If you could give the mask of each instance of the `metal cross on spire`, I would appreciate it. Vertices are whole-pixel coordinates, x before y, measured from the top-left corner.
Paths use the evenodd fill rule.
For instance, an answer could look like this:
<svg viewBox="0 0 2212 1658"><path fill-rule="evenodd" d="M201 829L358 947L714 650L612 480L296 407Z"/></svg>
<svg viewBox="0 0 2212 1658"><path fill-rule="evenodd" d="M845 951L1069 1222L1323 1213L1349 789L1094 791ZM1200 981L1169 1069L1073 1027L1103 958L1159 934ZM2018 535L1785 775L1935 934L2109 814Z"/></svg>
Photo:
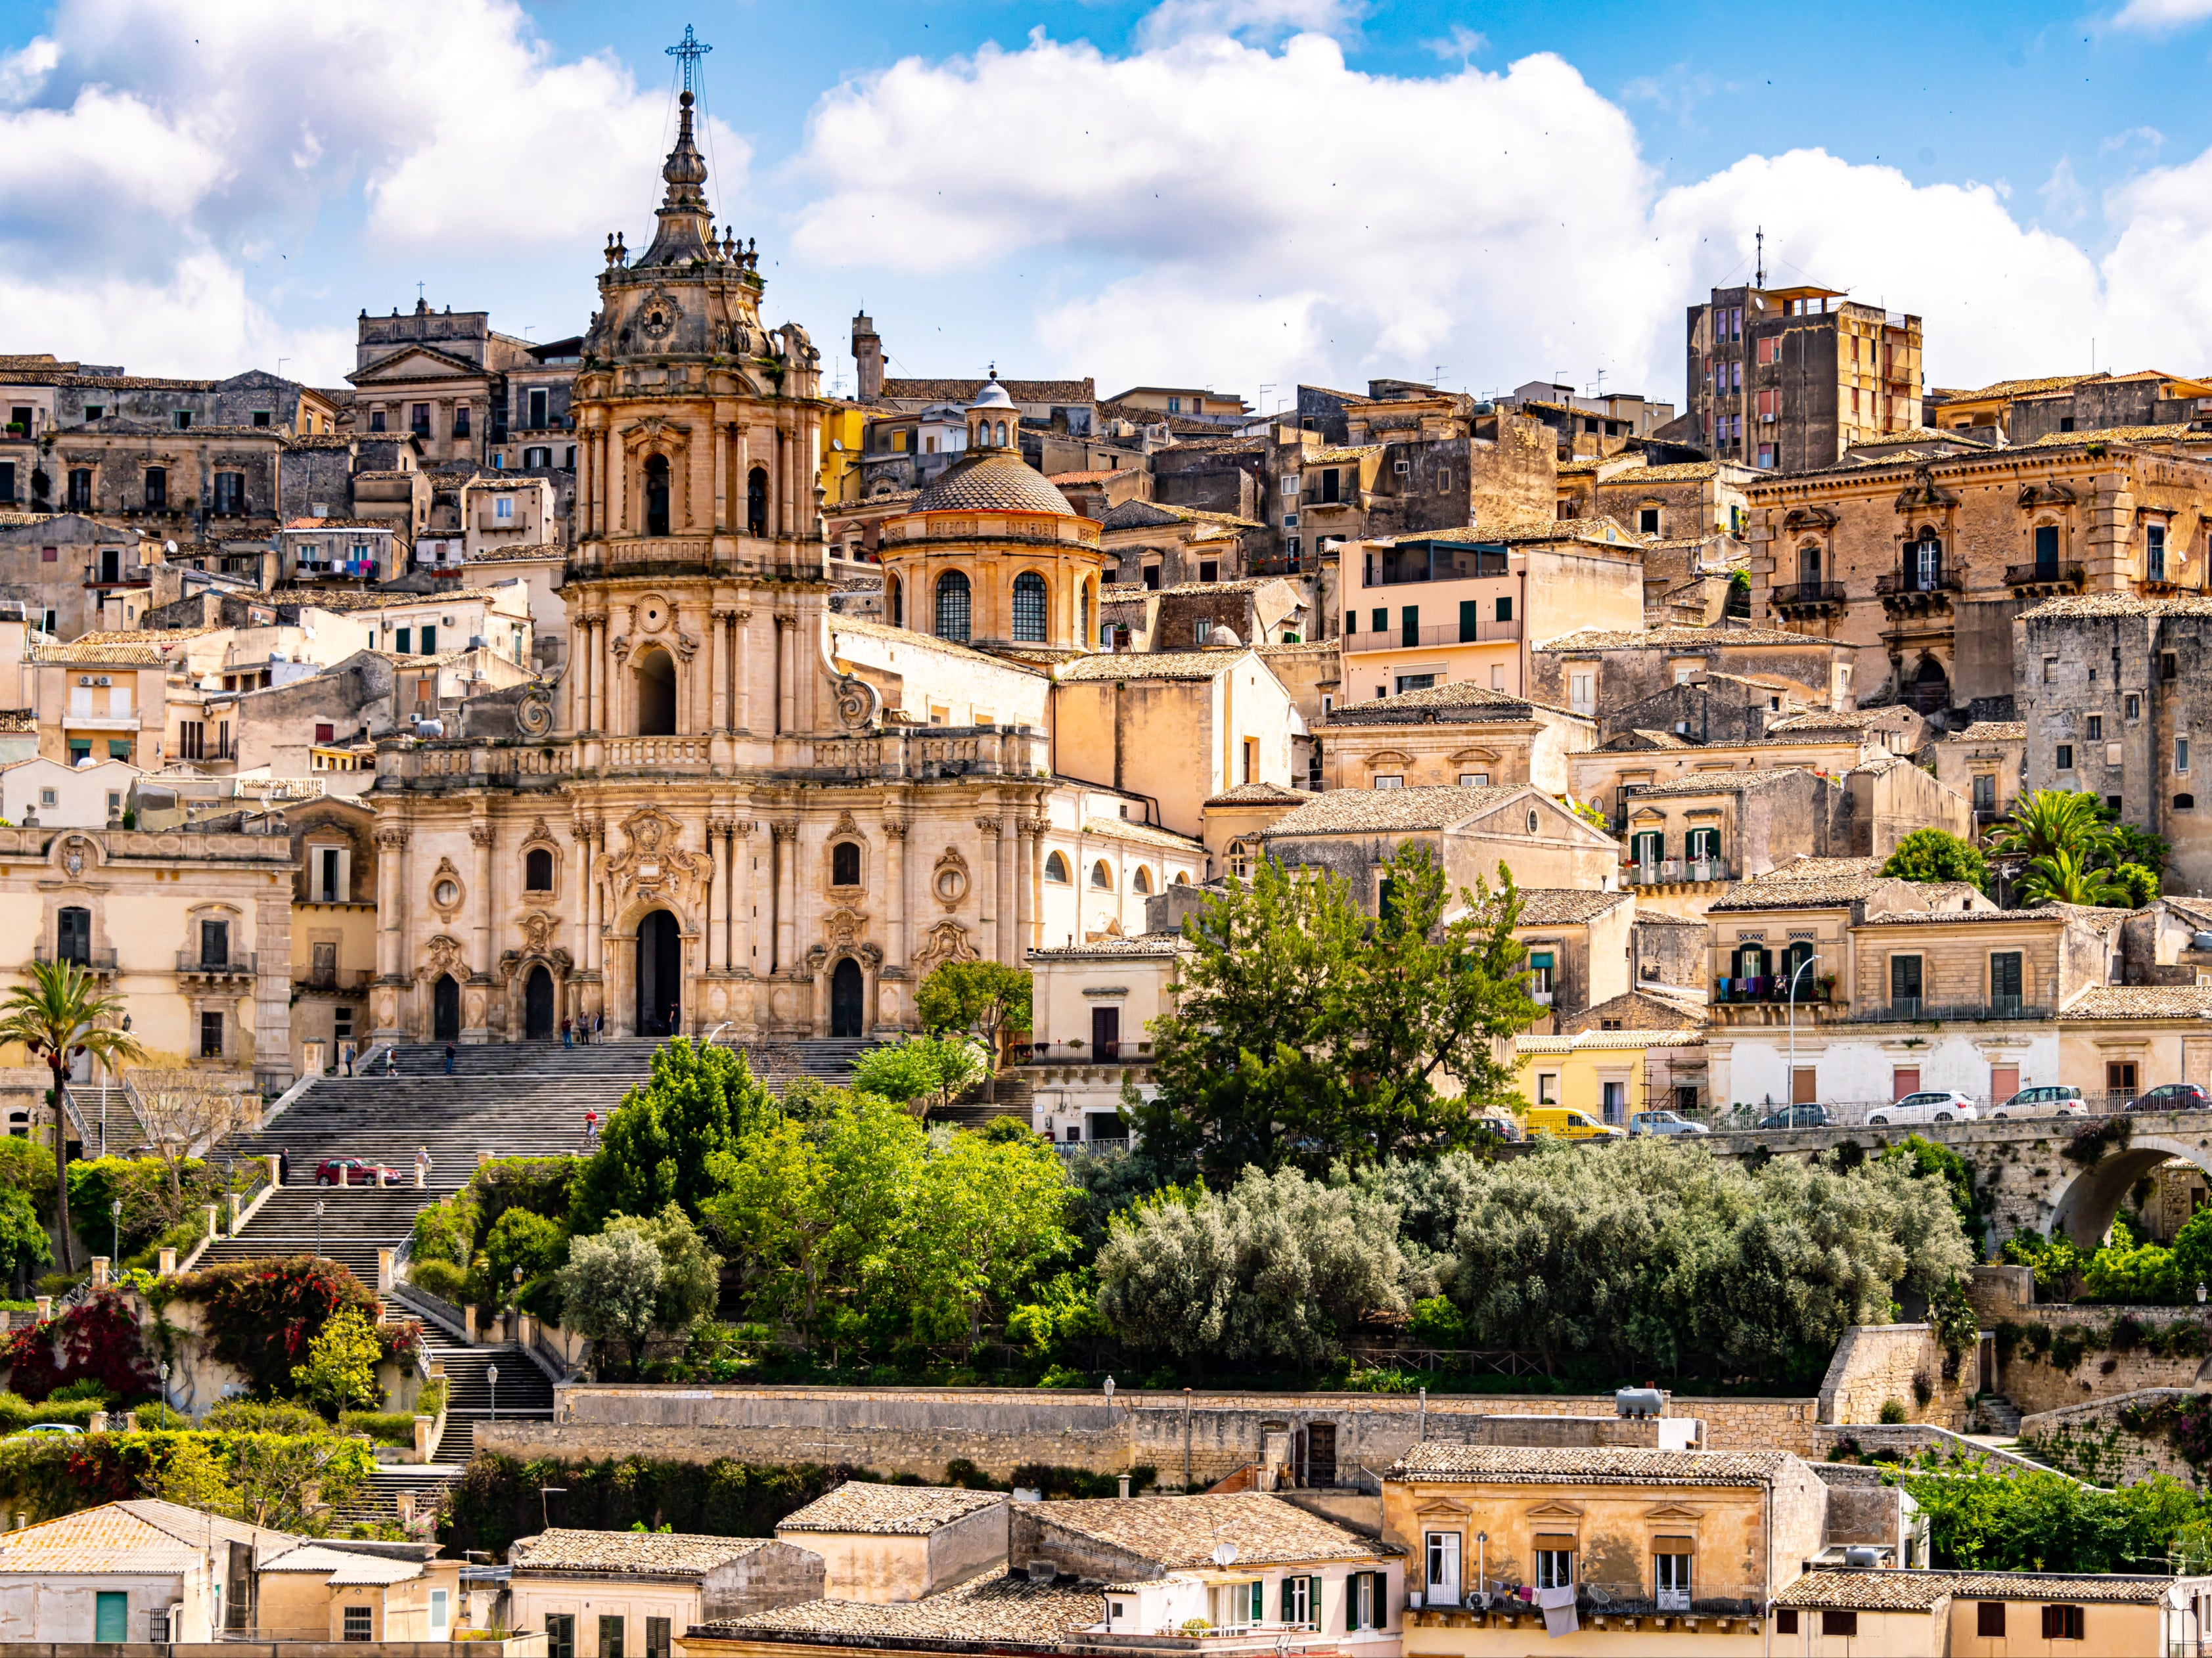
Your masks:
<svg viewBox="0 0 2212 1658"><path fill-rule="evenodd" d="M692 92L694 66L699 58L712 50L711 46L696 40L692 26L687 23L683 39L678 44L665 49L665 54L680 58L683 67L683 90L688 94Z"/></svg>

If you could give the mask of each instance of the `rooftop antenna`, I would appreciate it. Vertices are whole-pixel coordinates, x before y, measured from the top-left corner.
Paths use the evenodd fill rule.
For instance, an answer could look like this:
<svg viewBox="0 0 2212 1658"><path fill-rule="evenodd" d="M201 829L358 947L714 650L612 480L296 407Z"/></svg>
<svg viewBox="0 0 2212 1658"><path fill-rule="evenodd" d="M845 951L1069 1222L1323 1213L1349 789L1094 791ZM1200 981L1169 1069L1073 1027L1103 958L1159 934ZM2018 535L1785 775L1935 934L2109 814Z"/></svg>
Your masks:
<svg viewBox="0 0 2212 1658"><path fill-rule="evenodd" d="M687 94L692 93L695 65L699 58L712 50L711 46L696 40L692 26L687 23L683 39L678 45L665 49L665 54L681 59L683 76L683 91Z"/></svg>
<svg viewBox="0 0 2212 1658"><path fill-rule="evenodd" d="M1761 290L1765 288L1765 276L1764 263L1764 236L1762 225L1755 231L1756 252L1754 286Z"/></svg>

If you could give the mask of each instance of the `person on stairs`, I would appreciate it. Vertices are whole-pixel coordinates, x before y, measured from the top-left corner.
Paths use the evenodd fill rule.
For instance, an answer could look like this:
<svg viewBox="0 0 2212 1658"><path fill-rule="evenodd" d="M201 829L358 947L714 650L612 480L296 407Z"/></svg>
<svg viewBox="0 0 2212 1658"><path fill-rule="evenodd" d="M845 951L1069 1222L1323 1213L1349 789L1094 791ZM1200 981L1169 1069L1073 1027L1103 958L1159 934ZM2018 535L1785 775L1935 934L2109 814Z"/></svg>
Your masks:
<svg viewBox="0 0 2212 1658"><path fill-rule="evenodd" d="M449 1041L444 1047L444 1072L448 1075L453 1075L457 1052L455 1045Z"/></svg>
<svg viewBox="0 0 2212 1658"><path fill-rule="evenodd" d="M560 1029L562 1046L564 1049L571 1048L572 1023L570 1018L565 1017L561 1022Z"/></svg>
<svg viewBox="0 0 2212 1658"><path fill-rule="evenodd" d="M419 1188L425 1187L432 1167L433 1161L426 1144L419 1146L415 1158L416 1177L415 1184Z"/></svg>

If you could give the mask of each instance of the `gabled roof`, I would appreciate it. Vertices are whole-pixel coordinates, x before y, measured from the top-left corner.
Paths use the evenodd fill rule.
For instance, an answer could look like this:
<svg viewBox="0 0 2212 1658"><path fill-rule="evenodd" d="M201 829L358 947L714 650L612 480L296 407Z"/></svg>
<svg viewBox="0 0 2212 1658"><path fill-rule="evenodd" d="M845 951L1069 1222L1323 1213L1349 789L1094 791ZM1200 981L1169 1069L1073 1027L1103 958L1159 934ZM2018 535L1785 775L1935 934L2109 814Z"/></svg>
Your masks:
<svg viewBox="0 0 2212 1658"><path fill-rule="evenodd" d="M1229 670L1249 650L1247 647L1228 648L1142 653L1120 653L1090 654L1065 664L1058 677L1064 683L1152 679L1167 680L1209 680Z"/></svg>
<svg viewBox="0 0 2212 1658"><path fill-rule="evenodd" d="M1206 1565L1222 1543L1235 1546L1239 1568L1310 1562L1373 1559L1399 1552L1328 1521L1270 1493L1240 1493L1162 1497L1134 1502L1110 1499L1047 1502L1024 1507L1024 1518L1146 1558L1170 1570Z"/></svg>
<svg viewBox="0 0 2212 1658"><path fill-rule="evenodd" d="M284 1533L252 1527L181 1505L155 1499L132 1499L108 1503L0 1535L0 1577L32 1574L136 1574L186 1570L204 1562L208 1541L239 1541L264 1547L300 1541Z"/></svg>
<svg viewBox="0 0 2212 1658"><path fill-rule="evenodd" d="M1784 1608L1884 1611L1930 1611L1951 1600L2158 1605L2186 1581L2166 1576L1881 1569L1869 1570L1816 1566L1800 1576L1777 1596L1774 1604Z"/></svg>
<svg viewBox="0 0 2212 1658"><path fill-rule="evenodd" d="M698 1576L732 1559L771 1544L774 1539L556 1528L516 1540L510 1547L510 1562L516 1572L587 1572L673 1577Z"/></svg>
<svg viewBox="0 0 2212 1658"><path fill-rule="evenodd" d="M493 373L483 366L461 356L417 341L407 343L344 377L358 389L363 383L385 379L386 372L410 355L420 355L471 376L487 376Z"/></svg>
<svg viewBox="0 0 2212 1658"><path fill-rule="evenodd" d="M1677 649L1759 646L1832 647L1837 642L1824 638L1768 629L1720 625L1708 627L1667 626L1634 630L1585 628L1534 645L1540 653L1628 648Z"/></svg>
<svg viewBox="0 0 2212 1658"><path fill-rule="evenodd" d="M1526 720L1538 706L1557 714L1565 712L1468 680L1457 680L1375 699L1342 703L1334 710L1328 723L1332 726L1406 723L1394 717L1404 714L1425 714L1428 721L1439 723L1453 720ZM1381 715L1380 720L1365 717Z"/></svg>
<svg viewBox="0 0 2212 1658"><path fill-rule="evenodd" d="M1603 1485L1733 1487L1759 1486L1796 1460L1786 1452L1729 1452L1612 1448L1489 1447L1431 1441L1414 1446L1388 1471L1386 1478L1431 1482L1499 1484L1553 1484L1567 1482Z"/></svg>
<svg viewBox="0 0 2212 1658"><path fill-rule="evenodd" d="M1100 1584L1065 1577L1040 1583L1024 1573L994 1572L917 1600L890 1603L817 1600L699 1626L691 1631L704 1637L864 1648L916 1649L926 1651L1054 1649L1062 1639L1098 1621L1102 1606Z"/></svg>
<svg viewBox="0 0 2212 1658"><path fill-rule="evenodd" d="M850 1480L777 1522L778 1534L787 1532L925 1535L982 1509L1007 1503L1006 1492L953 1487L898 1486Z"/></svg>
<svg viewBox="0 0 2212 1658"><path fill-rule="evenodd" d="M1310 798L1307 803L1271 825L1265 833L1269 840L1310 835L1442 829L1523 796L1540 793L1523 786L1431 786L1380 790L1355 788L1331 790Z"/></svg>
<svg viewBox="0 0 2212 1658"><path fill-rule="evenodd" d="M1816 858L1802 857L1759 877L1741 882L1708 908L1708 914L1727 911L1814 907L1843 907L1871 893L1882 878L1880 872L1886 859L1875 858Z"/></svg>

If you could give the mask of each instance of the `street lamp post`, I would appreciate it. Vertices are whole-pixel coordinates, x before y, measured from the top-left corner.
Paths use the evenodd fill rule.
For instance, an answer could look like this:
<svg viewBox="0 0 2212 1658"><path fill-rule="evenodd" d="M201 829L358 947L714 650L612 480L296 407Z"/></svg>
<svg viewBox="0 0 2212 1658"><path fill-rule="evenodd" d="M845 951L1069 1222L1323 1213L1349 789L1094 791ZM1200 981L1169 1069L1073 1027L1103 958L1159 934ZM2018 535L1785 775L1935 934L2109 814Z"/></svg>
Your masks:
<svg viewBox="0 0 2212 1658"><path fill-rule="evenodd" d="M315 1238L315 1258L319 1260L321 1254L322 1223L325 1212L325 1201L319 1198L315 1203L313 1210L316 1227Z"/></svg>
<svg viewBox="0 0 2212 1658"><path fill-rule="evenodd" d="M499 1374L497 1365L488 1366L487 1377L490 1393L490 1421L496 1424L496 1384Z"/></svg>
<svg viewBox="0 0 2212 1658"><path fill-rule="evenodd" d="M1791 975L1790 979L1788 1017L1789 1035L1790 1105L1795 1105L1795 1054L1794 1026L1795 1003L1799 980L1806 971L1815 964L1818 957L1808 953Z"/></svg>
<svg viewBox="0 0 2212 1658"><path fill-rule="evenodd" d="M122 1206L120 1199L117 1198L111 1201L112 1239L112 1258L115 1270L120 1272L119 1229L119 1219Z"/></svg>

